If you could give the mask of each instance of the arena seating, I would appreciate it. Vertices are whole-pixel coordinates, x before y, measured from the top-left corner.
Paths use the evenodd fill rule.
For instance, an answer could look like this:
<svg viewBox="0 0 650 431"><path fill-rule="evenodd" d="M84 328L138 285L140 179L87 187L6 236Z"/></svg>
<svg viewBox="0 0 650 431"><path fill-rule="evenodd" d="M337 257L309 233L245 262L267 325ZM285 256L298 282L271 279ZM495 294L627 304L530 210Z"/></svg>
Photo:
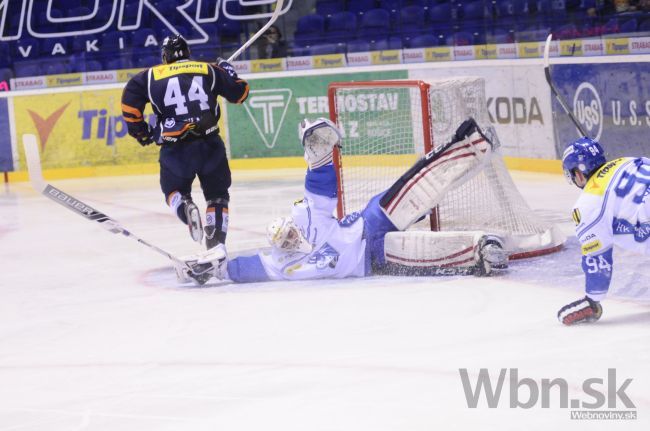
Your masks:
<svg viewBox="0 0 650 431"><path fill-rule="evenodd" d="M289 55L293 56L421 47L542 41L550 31L559 39L598 37L622 34L650 34L650 13L638 10L616 13L612 0L309 0L311 7L310 13L292 17L288 28L282 24ZM230 19L246 11L247 2L235 0L223 0L226 13L220 9L216 23L201 23L200 30L188 24L177 11L178 2L174 0L150 0L156 12L145 7L138 16L137 8L127 8L123 17L135 30L120 31L115 24L103 32L78 36L42 38L27 37L0 43L0 70L6 75L8 69L14 77L98 70L109 70L149 66L160 62L158 44L173 31L160 23L163 19L188 38L201 39L208 35L208 43L193 46L194 57L203 60L213 60L232 52L260 26L259 22ZM93 0L57 0L49 12L40 10L32 18L32 25L44 32L56 33L58 28L51 19L87 16L89 20L72 27L81 30L91 27L113 13L112 4L101 6L95 15ZM18 12L7 15L5 32L15 31L23 26ZM208 9L208 2L197 2L207 17L217 12ZM255 58L256 50L251 50L247 58ZM249 5L261 3L253 0Z"/></svg>

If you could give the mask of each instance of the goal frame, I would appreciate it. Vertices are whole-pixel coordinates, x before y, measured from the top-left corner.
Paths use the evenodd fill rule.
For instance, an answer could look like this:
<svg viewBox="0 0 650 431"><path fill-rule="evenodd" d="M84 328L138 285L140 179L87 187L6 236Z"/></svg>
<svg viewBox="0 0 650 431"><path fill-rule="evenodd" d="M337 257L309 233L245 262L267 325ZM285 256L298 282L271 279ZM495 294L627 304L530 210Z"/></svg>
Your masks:
<svg viewBox="0 0 650 431"><path fill-rule="evenodd" d="M431 85L423 81L417 80L385 80L379 81L339 82L333 82L328 85L328 96L330 120L338 125L338 112L336 108L336 98L335 96L337 89L354 88L405 88L418 89L421 101L421 113L423 122L422 126L423 130L423 145L425 154L433 150L434 146L434 142L432 132L432 119L430 106L428 95ZM343 178L343 165L342 156L339 148L335 148L333 154L333 160L337 175L337 190L338 194L337 211L337 216L340 220L345 216ZM434 208L430 218L431 230L435 231L439 231L439 220L437 211Z"/></svg>
<svg viewBox="0 0 650 431"><path fill-rule="evenodd" d="M422 80L380 80L378 81L338 82L333 82L328 85L329 116L334 123L338 124L339 117L337 109L337 100L336 93L338 89L391 88L402 88L417 89L420 96L424 155L434 149L433 122L429 93L432 85ZM340 220L345 214L343 175L343 158L339 148L335 148L333 154L333 162L336 170L338 199L337 206L337 216ZM541 256L559 251L563 248L563 240L562 243L531 250L521 250L510 255L511 260ZM430 227L432 231L441 231L440 213L437 207L432 209L430 217Z"/></svg>

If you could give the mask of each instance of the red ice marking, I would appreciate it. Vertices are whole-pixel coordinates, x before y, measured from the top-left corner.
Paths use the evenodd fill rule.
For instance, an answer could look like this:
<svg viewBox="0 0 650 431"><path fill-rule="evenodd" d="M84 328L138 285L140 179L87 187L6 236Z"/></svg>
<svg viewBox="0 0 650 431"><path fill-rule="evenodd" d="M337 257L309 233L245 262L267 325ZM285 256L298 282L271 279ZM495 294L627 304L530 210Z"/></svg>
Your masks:
<svg viewBox="0 0 650 431"><path fill-rule="evenodd" d="M0 227L0 238L4 237L6 235L11 232L17 231L19 229L9 227L1 226Z"/></svg>

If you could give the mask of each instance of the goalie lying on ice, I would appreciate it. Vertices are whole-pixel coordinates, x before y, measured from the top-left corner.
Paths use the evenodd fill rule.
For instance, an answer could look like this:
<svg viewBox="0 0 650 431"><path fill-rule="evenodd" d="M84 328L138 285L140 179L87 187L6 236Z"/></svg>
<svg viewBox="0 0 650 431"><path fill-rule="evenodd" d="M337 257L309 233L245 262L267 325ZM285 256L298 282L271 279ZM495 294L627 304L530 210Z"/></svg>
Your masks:
<svg viewBox="0 0 650 431"><path fill-rule="evenodd" d="M459 185L480 171L491 155L493 145L483 134L473 119L466 120L457 130L451 142L419 160L388 190L372 198L361 212L354 212L339 220L332 215L337 203L337 180L333 162L333 148L340 145L341 133L335 124L324 118L312 122L303 120L299 127L299 136L303 146L308 167L305 179L304 198L294 204L290 216L277 219L268 226L267 235L272 249L262 250L253 255L226 260L225 249L221 246L187 260L194 272L185 271L180 275L189 276L202 284L212 277L239 282L256 282L272 280L296 280L366 276L374 273L416 275L459 274L489 274L494 268L501 269L507 267L507 255L499 238L482 232L457 232L403 231L429 213L441 200L447 191Z"/></svg>

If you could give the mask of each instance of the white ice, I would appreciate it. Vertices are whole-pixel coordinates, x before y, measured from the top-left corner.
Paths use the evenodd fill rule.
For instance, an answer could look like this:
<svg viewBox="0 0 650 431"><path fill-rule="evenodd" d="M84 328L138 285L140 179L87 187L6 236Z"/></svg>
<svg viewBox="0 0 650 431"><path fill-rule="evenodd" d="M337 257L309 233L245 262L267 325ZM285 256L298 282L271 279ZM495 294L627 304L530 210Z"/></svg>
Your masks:
<svg viewBox="0 0 650 431"><path fill-rule="evenodd" d="M600 322L591 326L563 327L554 317L559 307L584 295L577 243L572 239L565 250L549 257L513 263L507 275L490 278L459 277L437 278L375 277L334 281L225 285L214 282L202 288L178 285L168 260L130 239L109 233L34 192L27 183L13 183L0 196L0 431L11 430L157 430L311 430L381 431L455 429L590 429L650 429L650 269L647 258L615 252L615 279ZM580 391L583 379L607 377L608 368L616 368L618 387L628 378L633 379L625 391L635 405L639 419L629 421L571 420L569 409L560 407L558 390L551 392L550 407L509 408L509 380L504 385L497 409L488 408L483 395L477 408L469 408L458 371L467 368L473 385L481 367L489 369L494 384L501 368L517 368L520 379L565 378L569 385L569 397L594 401ZM199 249L165 205L155 175L51 182L56 186L113 217L136 234L179 256ZM264 226L273 217L284 213L302 189L302 171L236 171L232 189L230 251L239 252L264 245ZM557 175L515 173L515 182L540 215L557 220L571 234L570 208L578 192ZM520 402L529 399L527 388L519 389ZM625 410L619 398L617 408Z"/></svg>

